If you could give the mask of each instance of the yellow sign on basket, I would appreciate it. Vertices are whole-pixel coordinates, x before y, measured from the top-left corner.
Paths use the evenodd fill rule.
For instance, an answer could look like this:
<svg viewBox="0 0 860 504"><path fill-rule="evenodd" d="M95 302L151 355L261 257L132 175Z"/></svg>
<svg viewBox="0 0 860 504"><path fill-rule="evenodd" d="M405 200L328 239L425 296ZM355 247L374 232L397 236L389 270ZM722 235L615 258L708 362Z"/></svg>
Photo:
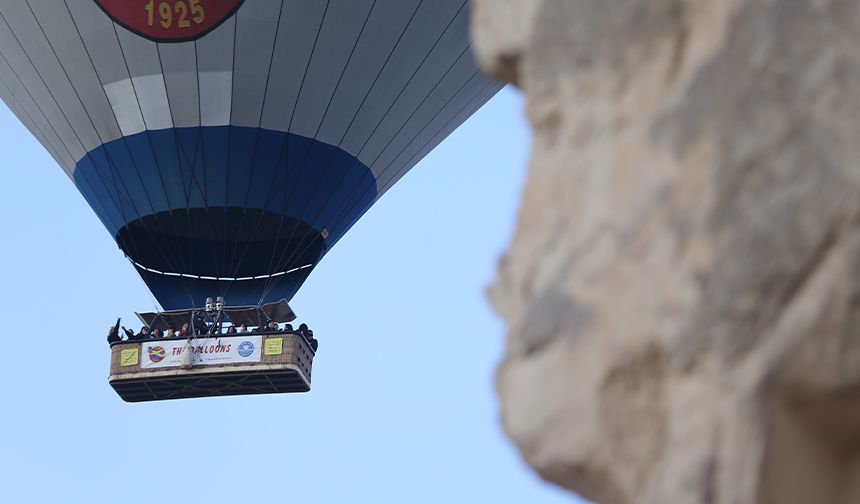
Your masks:
<svg viewBox="0 0 860 504"><path fill-rule="evenodd" d="M281 355L283 352L283 338L268 338L264 343L264 355Z"/></svg>
<svg viewBox="0 0 860 504"><path fill-rule="evenodd" d="M138 364L139 356L139 349L135 347L136 348L123 349L121 350L120 359L120 366L134 366Z"/></svg>

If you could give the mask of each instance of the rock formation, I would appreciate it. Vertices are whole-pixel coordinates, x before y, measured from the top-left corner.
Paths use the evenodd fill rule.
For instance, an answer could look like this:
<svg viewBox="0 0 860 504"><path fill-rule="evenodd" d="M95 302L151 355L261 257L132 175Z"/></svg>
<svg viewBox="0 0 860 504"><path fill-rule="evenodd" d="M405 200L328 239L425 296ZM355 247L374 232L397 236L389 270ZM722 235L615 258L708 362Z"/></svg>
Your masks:
<svg viewBox="0 0 860 504"><path fill-rule="evenodd" d="M534 130L533 154L515 236L489 295L508 325L507 354L496 375L504 425L526 460L545 478L602 504L860 503L860 3L853 0L473 0L473 31L478 58L487 73L518 86L527 97L527 114Z"/></svg>

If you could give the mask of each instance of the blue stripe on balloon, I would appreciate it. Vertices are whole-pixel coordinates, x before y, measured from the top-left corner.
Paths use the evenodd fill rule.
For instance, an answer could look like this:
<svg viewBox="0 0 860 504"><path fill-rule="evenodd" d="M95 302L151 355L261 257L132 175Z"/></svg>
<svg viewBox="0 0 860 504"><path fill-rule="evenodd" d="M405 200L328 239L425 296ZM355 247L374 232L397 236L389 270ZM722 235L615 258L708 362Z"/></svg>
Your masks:
<svg viewBox="0 0 860 504"><path fill-rule="evenodd" d="M377 194L377 186L370 169L353 156L334 146L298 135L270 130L230 126L196 128L179 128L144 132L113 141L93 150L78 162L74 175L76 185L114 236L122 226L142 216L176 209L231 206L261 209L302 220L317 229L338 222L337 229L329 229L329 241L334 242L370 207Z"/></svg>
<svg viewBox="0 0 860 504"><path fill-rule="evenodd" d="M76 185L114 238L120 229L141 217L157 213L188 208L231 207L258 209L300 220L320 232L326 225L329 236L325 241L325 250L329 250L373 203L377 195L377 185L370 169L348 153L334 146L298 135L270 130L230 126L169 129L143 132L113 141L92 150L78 162L74 175ZM174 277L163 277L139 271L165 308L186 307L190 302ZM255 303L265 281L238 281L234 290L240 299L232 299L231 303ZM291 298L309 273L309 269L294 274L266 299ZM212 290L223 284L200 280L192 282L195 297L212 295Z"/></svg>

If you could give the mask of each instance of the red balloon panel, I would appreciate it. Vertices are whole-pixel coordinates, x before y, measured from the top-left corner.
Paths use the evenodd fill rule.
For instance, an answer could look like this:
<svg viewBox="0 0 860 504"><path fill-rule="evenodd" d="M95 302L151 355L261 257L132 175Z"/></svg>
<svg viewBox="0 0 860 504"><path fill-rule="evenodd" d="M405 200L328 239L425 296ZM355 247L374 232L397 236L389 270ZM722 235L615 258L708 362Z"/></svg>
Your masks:
<svg viewBox="0 0 860 504"><path fill-rule="evenodd" d="M219 25L236 12L244 0L95 0L98 5L115 21L130 30L142 36L160 42L185 41L199 38Z"/></svg>

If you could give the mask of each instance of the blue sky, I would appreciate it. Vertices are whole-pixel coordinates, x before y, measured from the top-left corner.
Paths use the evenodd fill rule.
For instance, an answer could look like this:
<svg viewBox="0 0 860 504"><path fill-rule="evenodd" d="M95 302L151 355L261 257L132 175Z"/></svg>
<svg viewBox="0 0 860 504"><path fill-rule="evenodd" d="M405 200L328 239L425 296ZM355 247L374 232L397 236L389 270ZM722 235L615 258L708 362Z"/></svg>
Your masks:
<svg viewBox="0 0 860 504"><path fill-rule="evenodd" d="M132 311L153 309L153 298L65 174L4 106L0 105L0 149L5 187L0 209L5 242L0 252L0 317L6 328L0 388L4 403L0 424L5 439L0 455L2 502L180 502L570 503L578 500L540 480L523 462L501 430L492 373L503 352L504 327L485 300L484 291L494 276L497 260L511 236L528 155L529 137L518 92L507 87L387 193L325 258L291 304L301 320L309 323L320 341L311 393L124 404L107 384L109 352L104 335L117 316L133 326Z"/></svg>

